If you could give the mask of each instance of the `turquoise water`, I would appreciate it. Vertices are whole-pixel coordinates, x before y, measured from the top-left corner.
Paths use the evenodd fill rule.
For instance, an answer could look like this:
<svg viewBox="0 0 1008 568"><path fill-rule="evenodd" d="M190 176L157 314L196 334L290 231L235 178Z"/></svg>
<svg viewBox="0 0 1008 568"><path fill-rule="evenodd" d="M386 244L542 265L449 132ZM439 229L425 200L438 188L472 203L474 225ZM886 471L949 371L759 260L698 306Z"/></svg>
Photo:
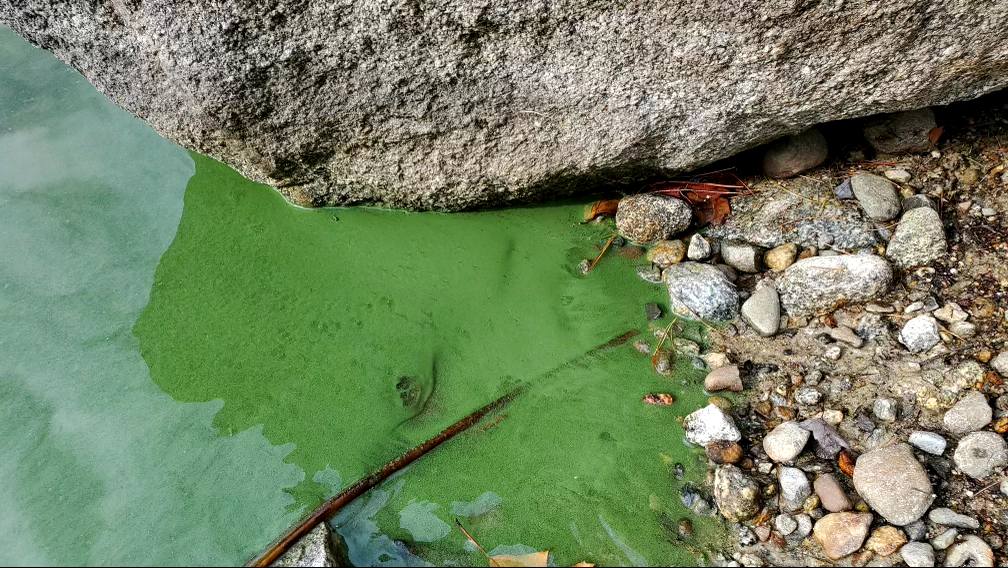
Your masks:
<svg viewBox="0 0 1008 568"><path fill-rule="evenodd" d="M676 380L660 378L629 344L595 353L592 349L631 328L649 336L641 307L664 293L634 277L633 261L612 254L586 279L574 267L610 234L606 226L580 225L580 203L460 215L414 214L369 209L308 211L290 207L272 189L249 182L219 162L183 151L107 101L74 71L0 28L0 419L0 488L0 564L234 564L244 562L320 501L518 383L529 388L499 419L457 439L346 509L334 522L356 564L444 564L482 561L452 524L461 517L486 547L501 553L549 548L560 565L586 560L611 566L692 562L697 543L679 541L674 526L686 513L679 502L674 464L685 463L688 481L702 478L705 462L682 445L677 418L701 403L696 371L681 361ZM674 392L681 401L673 408L648 407L639 401L648 392ZM700 543L716 536L716 527L695 519Z"/></svg>

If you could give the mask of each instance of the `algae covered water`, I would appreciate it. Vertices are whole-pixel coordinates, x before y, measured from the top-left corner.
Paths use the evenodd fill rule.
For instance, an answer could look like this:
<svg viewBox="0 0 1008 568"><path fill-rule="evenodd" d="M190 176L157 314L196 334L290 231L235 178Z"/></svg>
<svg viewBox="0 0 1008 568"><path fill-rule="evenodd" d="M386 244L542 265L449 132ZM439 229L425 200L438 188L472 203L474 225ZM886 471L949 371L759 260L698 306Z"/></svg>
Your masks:
<svg viewBox="0 0 1008 568"><path fill-rule="evenodd" d="M686 362L673 379L658 377L630 344L594 349L631 329L649 338L642 304L663 299L663 290L636 279L631 260L611 254L587 277L575 269L609 234L606 226L580 225L581 203L462 214L415 214L371 209L301 210L209 158L185 153L106 101L76 74L8 32L0 31L0 279L2 420L0 447L9 458L0 468L0 563L240 563L251 557L308 509L456 420L520 384L526 391L492 420L444 446L349 507L332 523L347 541L355 565L483 563L453 523L457 517L492 553L550 550L558 566L585 560L608 565L687 563L715 529L696 518L697 538L680 540L675 524L688 514L679 502L675 463L685 464L687 479L699 480L704 468L684 446L676 418L696 407L702 397ZM681 400L671 409L644 405L640 398L648 392L674 392Z"/></svg>

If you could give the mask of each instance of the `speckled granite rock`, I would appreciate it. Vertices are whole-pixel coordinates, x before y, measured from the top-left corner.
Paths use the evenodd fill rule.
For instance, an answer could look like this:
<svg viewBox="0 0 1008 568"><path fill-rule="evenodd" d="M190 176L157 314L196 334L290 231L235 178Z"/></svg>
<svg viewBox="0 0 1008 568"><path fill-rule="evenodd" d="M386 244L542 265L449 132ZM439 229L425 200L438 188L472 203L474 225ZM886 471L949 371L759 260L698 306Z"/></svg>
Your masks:
<svg viewBox="0 0 1008 568"><path fill-rule="evenodd" d="M274 184L291 200L306 205L380 202L403 207L460 209L588 190L603 184L631 184L660 172L688 170L825 121L929 106L977 96L1008 84L1008 4L1000 0L960 0L818 3L633 0L620 3L446 0L439 3L338 0L215 2L180 0L25 1L0 3L0 22L70 63L119 104L150 122L159 132L185 146L221 158L253 179Z"/></svg>
<svg viewBox="0 0 1008 568"><path fill-rule="evenodd" d="M826 311L850 302L866 302L878 298L888 290L893 278L892 268L886 260L876 255L840 255L836 256L818 256L800 260L786 269L778 282L778 290L783 308L791 315L810 315Z"/></svg>

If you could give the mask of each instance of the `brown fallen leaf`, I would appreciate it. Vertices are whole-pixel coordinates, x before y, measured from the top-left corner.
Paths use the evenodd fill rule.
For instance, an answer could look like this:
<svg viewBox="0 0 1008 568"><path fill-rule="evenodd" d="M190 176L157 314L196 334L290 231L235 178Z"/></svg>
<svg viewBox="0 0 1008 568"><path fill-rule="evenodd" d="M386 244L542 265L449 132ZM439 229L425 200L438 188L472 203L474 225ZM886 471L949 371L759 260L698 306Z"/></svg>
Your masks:
<svg viewBox="0 0 1008 568"><path fill-rule="evenodd" d="M942 126L937 126L931 129L928 133L928 139L932 145L936 145L939 140L943 134L943 130L944 130Z"/></svg>
<svg viewBox="0 0 1008 568"><path fill-rule="evenodd" d="M739 178L730 172L714 172L695 178L703 181L679 181L663 182L652 187L653 192L686 200L692 207L699 225L714 224L719 226L732 211L727 197L750 193L748 186Z"/></svg>
<svg viewBox="0 0 1008 568"><path fill-rule="evenodd" d="M644 403L657 406L669 406L674 404L676 399L675 399L674 395L667 393L651 393L644 396L642 400Z"/></svg>
<svg viewBox="0 0 1008 568"><path fill-rule="evenodd" d="M592 203L586 210L584 216L584 222L588 222L600 217L614 217L617 213L619 201L618 199L613 199L609 200L602 200Z"/></svg>
<svg viewBox="0 0 1008 568"><path fill-rule="evenodd" d="M501 555L491 556L489 560L490 566L495 567L548 567L549 551L541 551L523 555Z"/></svg>
<svg viewBox="0 0 1008 568"><path fill-rule="evenodd" d="M846 450L841 450L838 457L838 465L842 472L846 474L847 476L852 477L854 473L855 461L852 455Z"/></svg>

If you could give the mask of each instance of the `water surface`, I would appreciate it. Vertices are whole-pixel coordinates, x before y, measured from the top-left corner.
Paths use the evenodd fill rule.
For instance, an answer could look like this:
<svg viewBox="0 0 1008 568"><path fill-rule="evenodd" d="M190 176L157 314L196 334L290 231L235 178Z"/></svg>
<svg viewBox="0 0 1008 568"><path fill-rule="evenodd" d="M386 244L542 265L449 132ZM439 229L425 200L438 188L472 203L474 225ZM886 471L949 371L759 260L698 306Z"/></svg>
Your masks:
<svg viewBox="0 0 1008 568"><path fill-rule="evenodd" d="M334 521L357 564L480 562L452 523L459 517L489 550L551 549L558 563L651 564L691 561L691 549L674 535L683 512L672 467L681 461L694 481L703 475L702 464L683 446L676 418L697 405L701 396L685 363L675 380L660 378L629 344L596 352L591 349L631 329L647 332L642 305L662 298L662 291L635 278L631 260L612 255L586 278L575 272L580 259L592 256L610 229L578 223L582 205L556 205L468 214L412 214L371 209L303 210L288 206L277 193L204 156L189 155L110 103L71 70L7 32L0 31L0 283L2 424L0 447L8 458L0 467L0 563L239 563L251 556L308 508L519 383L528 390L493 421L441 448L351 507ZM639 399L651 391L675 391L681 400L675 408L646 407ZM714 529L698 522L702 539Z"/></svg>

